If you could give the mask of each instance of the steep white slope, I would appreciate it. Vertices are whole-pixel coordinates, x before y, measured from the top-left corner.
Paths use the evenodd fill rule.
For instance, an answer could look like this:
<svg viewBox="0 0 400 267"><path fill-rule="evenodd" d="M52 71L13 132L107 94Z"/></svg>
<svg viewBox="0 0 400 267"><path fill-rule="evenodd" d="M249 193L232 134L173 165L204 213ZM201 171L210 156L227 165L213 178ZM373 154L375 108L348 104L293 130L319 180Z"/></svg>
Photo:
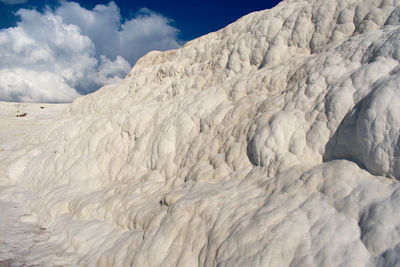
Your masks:
<svg viewBox="0 0 400 267"><path fill-rule="evenodd" d="M221 30L190 42L180 49L166 52L152 52L140 59L122 84L103 88L72 103L62 117L39 132L29 134L20 147L2 151L0 165L1 199L24 204L31 217L25 216L23 221L44 226L49 237L23 253L23 261L29 264L51 265L60 264L134 266L364 266L368 265L391 266L400 260L400 207L399 203L400 155L399 135L400 125L399 85L400 73L400 1L323 0L295 1L287 0L270 10L250 14Z"/></svg>

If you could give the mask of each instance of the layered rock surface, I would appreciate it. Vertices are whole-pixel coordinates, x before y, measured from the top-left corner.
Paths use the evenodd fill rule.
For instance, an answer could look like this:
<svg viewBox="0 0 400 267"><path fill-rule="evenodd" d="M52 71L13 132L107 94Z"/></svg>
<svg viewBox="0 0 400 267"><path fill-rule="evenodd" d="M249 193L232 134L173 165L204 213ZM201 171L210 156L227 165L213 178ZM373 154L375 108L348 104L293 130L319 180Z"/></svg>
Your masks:
<svg viewBox="0 0 400 267"><path fill-rule="evenodd" d="M22 252L10 252L7 257L28 264L102 266L391 266L400 261L400 118L400 0L383 0L287 0L272 9L250 14L223 29L192 41L180 49L166 52L152 52L140 59L121 84L105 87L72 103L63 114L41 128L28 133L20 145L6 146L0 153L0 200L17 203L26 213L23 217L24 224L39 225L47 235Z"/></svg>

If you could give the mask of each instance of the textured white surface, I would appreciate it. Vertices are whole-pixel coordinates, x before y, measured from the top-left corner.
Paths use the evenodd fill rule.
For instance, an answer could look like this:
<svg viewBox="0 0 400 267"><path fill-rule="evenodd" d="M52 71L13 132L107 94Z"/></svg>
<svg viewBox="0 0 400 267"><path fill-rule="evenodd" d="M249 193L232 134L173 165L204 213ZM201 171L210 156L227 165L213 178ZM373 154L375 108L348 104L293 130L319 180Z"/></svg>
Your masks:
<svg viewBox="0 0 400 267"><path fill-rule="evenodd" d="M27 134L20 146L6 147L0 154L1 200L24 204L28 216L24 223L43 226L50 238L22 253L15 253L15 260L46 266L55 264L91 266L317 266L392 266L400 260L400 183L400 148L399 142L400 118L399 90L400 70L400 1L368 1L346 0L292 1L288 0L273 9L250 14L221 30L190 42L180 49L166 52L152 52L141 58L121 85L107 86L94 93L74 101L60 117L42 127L41 131Z"/></svg>

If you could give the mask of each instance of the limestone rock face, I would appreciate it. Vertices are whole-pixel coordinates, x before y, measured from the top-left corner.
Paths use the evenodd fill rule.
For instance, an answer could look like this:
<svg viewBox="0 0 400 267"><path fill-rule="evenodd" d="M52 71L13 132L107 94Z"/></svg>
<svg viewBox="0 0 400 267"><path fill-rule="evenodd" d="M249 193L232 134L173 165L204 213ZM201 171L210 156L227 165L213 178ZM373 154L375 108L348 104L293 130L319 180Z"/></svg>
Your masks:
<svg viewBox="0 0 400 267"><path fill-rule="evenodd" d="M121 84L102 88L94 93L77 99L62 114L44 126L27 133L22 142L4 147L0 152L0 200L21 204L25 224L42 226L45 233L37 233L38 242L23 250L12 250L0 260L17 259L25 264L103 266L392 266L400 262L400 87L400 0L285 0L273 9L249 14L223 29L189 42L180 49L164 52L152 52L141 58Z"/></svg>

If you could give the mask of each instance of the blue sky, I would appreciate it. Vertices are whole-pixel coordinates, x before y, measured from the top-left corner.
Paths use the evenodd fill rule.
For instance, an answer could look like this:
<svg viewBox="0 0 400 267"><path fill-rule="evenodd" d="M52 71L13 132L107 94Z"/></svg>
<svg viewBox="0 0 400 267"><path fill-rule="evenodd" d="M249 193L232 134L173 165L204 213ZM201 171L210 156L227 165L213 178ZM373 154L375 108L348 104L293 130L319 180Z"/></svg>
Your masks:
<svg viewBox="0 0 400 267"><path fill-rule="evenodd" d="M131 18L141 8L145 7L161 14L173 20L173 23L180 31L179 37L184 40L190 40L208 33L214 31L218 30L233 22L239 18L251 12L267 9L273 7L281 1L275 0L248 0L238 4L227 0L205 1L186 1L182 0L162 1L134 0L135 1L123 1L113 0L119 6L123 18ZM6 28L15 25L18 18L12 14L20 8L36 9L41 10L46 5L54 8L60 4L58 0L42 1L44 0L30 0L25 3L10 5L3 2L24 2L24 0L5 0L0 2L0 28ZM87 9L91 9L98 4L106 4L111 1L101 1L88 0L84 1L75 1Z"/></svg>
<svg viewBox="0 0 400 267"><path fill-rule="evenodd" d="M129 71L137 59L151 50L165 50L177 48L187 41L220 29L251 12L271 8L280 1L259 1L247 0L239 5L229 1L153 1L138 0L134 1L84 1L0 0L0 100L31 102L69 102L79 96L96 90L106 84L119 82Z"/></svg>

